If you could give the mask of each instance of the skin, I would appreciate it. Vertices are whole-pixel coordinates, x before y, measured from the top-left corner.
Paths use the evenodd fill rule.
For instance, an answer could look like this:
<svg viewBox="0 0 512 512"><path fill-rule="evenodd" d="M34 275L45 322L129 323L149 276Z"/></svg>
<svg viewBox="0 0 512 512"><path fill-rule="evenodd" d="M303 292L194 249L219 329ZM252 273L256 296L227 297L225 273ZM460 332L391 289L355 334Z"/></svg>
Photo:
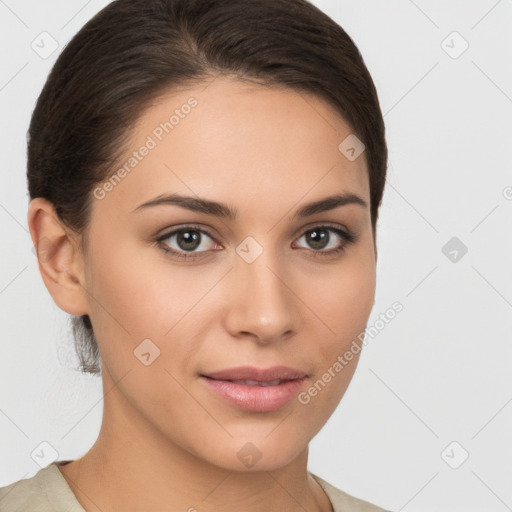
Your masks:
<svg viewBox="0 0 512 512"><path fill-rule="evenodd" d="M43 237L51 241L51 255L38 261L42 277L56 304L71 315L89 314L100 347L105 395L103 419L98 440L83 457L59 468L86 511L134 510L269 510L332 510L328 498L307 470L308 444L334 411L350 382L357 363L358 355L305 406L295 399L276 411L259 413L236 409L207 389L199 374L244 365L262 368L285 364L309 374L301 389L306 391L348 348L365 327L374 301L376 254L371 218L367 165L364 155L351 162L338 149L339 143L353 131L334 109L318 97L284 88L270 88L221 76L206 87L204 83L162 96L139 118L126 153L128 158L169 114L193 96L199 103L126 177L101 199L93 199L87 251L80 251L80 237L59 222L51 203L38 197L29 203L29 225L34 244ZM212 239L205 234L196 259L185 261L175 258L154 241L157 236L191 223L212 233ZM168 204L134 211L139 205L162 194L172 192L221 202L238 211L237 219L226 219ZM305 236L307 230L326 223L352 232L357 239L349 244L330 230L329 248L344 245L344 251L327 256ZM294 218L294 213L304 204L340 193L353 193L368 205L349 204L303 218ZM147 337L160 349L160 356L147 367L134 355L134 349ZM248 264L235 250L248 235L254 238L264 250L256 260ZM236 455L248 441L256 446L262 457L254 467L245 467ZM165 242L179 252L176 237Z"/></svg>

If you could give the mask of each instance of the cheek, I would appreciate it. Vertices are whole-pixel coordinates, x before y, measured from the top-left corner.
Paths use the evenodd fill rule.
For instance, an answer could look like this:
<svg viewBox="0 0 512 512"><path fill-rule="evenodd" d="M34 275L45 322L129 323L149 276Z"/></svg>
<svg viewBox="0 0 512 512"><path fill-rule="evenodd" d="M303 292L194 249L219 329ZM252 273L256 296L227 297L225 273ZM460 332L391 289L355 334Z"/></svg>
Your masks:
<svg viewBox="0 0 512 512"><path fill-rule="evenodd" d="M326 420L335 409L345 392L356 369L362 346L362 338L358 338L364 332L374 301L376 276L375 271L375 261L372 243L363 244L351 251L336 272L330 272L330 277L316 282L317 286L313 289L310 282L309 303L314 305L314 310L323 323L319 328L323 335L316 335L315 351L311 355L315 362L315 379L303 397L307 408L313 416Z"/></svg>
<svg viewBox="0 0 512 512"><path fill-rule="evenodd" d="M322 347L326 354L341 350L352 342L364 330L373 306L376 282L375 261L372 250L362 248L357 251L353 250L347 258L335 272L329 272L315 282L314 287L310 281L305 285L308 289L306 295L310 304L314 305L313 309L324 325L323 330L326 334L325 341Z"/></svg>
<svg viewBox="0 0 512 512"><path fill-rule="evenodd" d="M310 358L316 361L314 368L315 375L309 386L299 398L305 422L314 422L319 429L331 415L341 400L355 372L362 347L362 339L357 338L363 333L373 306L375 289L375 263L370 253L363 251L344 265L340 265L339 275L335 278L331 273L331 279L316 288L316 292L309 293L309 303L314 305L314 310L325 325L317 327L323 335L316 334L315 346Z"/></svg>
<svg viewBox="0 0 512 512"><path fill-rule="evenodd" d="M134 341L139 338L149 338L155 334L153 319L161 310L155 299L155 289L159 289L159 282L150 279L143 263L133 258L133 254L119 247L106 247L102 245L102 250L98 250L90 256L90 278L88 284L92 298L90 305L98 328L109 334L109 342L114 342L122 338L130 338Z"/></svg>
<svg viewBox="0 0 512 512"><path fill-rule="evenodd" d="M187 363L197 352L201 343L201 330L213 314L208 294L226 271L218 267L213 271L207 268L176 266L166 261L165 253L159 254L157 248L143 250L139 247L118 241L109 245L95 244L103 250L90 253L88 286L90 298L91 316L102 357L110 370L120 376L129 369L139 369L141 362L135 357L140 347L148 346L157 356L151 368L168 368L174 370L181 365L186 367Z"/></svg>
<svg viewBox="0 0 512 512"><path fill-rule="evenodd" d="M119 242L108 246L97 243L103 250L97 250L91 254L89 265L89 273L88 285L91 297L91 307L97 314L99 321L127 334L135 340L141 338L162 337L187 314L212 285L216 276L200 275L200 271L175 267L166 262L164 253L159 254L157 248L141 248L135 244Z"/></svg>

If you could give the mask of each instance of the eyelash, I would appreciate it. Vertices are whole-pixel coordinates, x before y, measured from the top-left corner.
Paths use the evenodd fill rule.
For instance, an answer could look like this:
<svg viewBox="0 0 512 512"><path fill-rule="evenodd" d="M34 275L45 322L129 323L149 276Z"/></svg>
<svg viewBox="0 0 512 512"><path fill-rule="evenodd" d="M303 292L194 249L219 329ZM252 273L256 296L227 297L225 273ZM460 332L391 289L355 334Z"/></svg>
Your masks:
<svg viewBox="0 0 512 512"><path fill-rule="evenodd" d="M206 230L193 225L185 225L164 234L153 240L165 253L170 254L179 259L184 260L192 260L200 257L203 253L209 251L200 251L195 253L191 252L189 253L178 251L169 247L163 242L179 232L196 231L205 234L217 243L214 236ZM315 257L332 257L345 252L346 246L356 241L356 236L352 233L330 225L320 224L304 231L298 239L308 233L317 229L325 229L336 233L343 241L342 245L334 249L327 250L321 250L309 249Z"/></svg>

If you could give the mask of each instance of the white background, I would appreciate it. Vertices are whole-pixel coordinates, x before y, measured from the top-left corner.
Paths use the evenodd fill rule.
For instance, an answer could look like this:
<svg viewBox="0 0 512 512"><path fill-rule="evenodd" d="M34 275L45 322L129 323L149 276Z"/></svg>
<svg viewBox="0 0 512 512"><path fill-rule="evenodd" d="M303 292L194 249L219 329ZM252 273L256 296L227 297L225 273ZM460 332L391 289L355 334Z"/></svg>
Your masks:
<svg viewBox="0 0 512 512"><path fill-rule="evenodd" d="M311 443L310 470L347 492L395 511L504 511L512 508L512 278L512 1L315 0L315 4L334 18L348 33L360 49L376 85L385 119L390 156L387 182L379 226L378 289L369 326L397 300L405 307L365 348L355 376L341 404L319 435ZM51 66L65 44L108 1L4 1L0 2L0 44L3 62L0 73L1 132L0 175L0 303L2 356L0 360L0 486L34 475L40 469L30 454L44 440L56 448L60 460L82 456L94 442L99 431L102 409L101 378L81 375L72 369L76 362L66 315L54 305L40 277L27 228L26 134L32 110ZM30 45L45 30L60 44L58 50L43 60ZM453 263L441 250L455 236L469 249ZM469 458L457 469L449 467L458 465L467 452ZM469 47L459 56L466 40Z"/></svg>

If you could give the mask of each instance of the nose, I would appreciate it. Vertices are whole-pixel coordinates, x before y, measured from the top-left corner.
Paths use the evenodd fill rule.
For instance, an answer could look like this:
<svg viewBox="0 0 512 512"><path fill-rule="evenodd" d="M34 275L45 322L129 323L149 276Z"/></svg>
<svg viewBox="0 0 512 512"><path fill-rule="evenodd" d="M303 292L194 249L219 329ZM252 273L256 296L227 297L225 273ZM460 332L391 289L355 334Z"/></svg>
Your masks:
<svg viewBox="0 0 512 512"><path fill-rule="evenodd" d="M300 316L297 309L300 302L293 292L293 283L290 271L284 270L277 257L268 250L264 250L262 254L254 261L249 263L237 255L233 269L230 273L230 296L228 302L228 309L225 316L225 326L228 332L235 338L253 339L261 344L275 343L290 338L299 330Z"/></svg>

